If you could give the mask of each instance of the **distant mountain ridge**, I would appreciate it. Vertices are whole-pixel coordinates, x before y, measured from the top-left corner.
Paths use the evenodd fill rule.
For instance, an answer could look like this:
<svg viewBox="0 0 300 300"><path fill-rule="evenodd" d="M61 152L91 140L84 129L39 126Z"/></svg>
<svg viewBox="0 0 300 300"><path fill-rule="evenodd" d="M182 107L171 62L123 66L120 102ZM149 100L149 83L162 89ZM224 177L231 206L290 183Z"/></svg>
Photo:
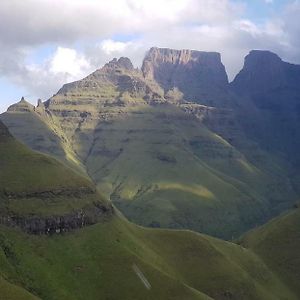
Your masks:
<svg viewBox="0 0 300 300"><path fill-rule="evenodd" d="M299 156L299 143L291 137L298 137L299 119L297 109L298 93L289 90L290 85L286 85L280 92L285 99L286 112L278 114L274 109L281 98L268 97L274 80L263 82L270 72L281 74L280 82L290 82L288 74L294 74L297 82L298 67L281 61L275 54L263 51L252 51L246 59L244 68L230 85L219 54L198 51L151 48L147 53L141 70L134 68L128 58L115 59L82 80L64 85L54 96L34 109L24 109L24 102L12 106L1 118L15 136L34 149L51 154L83 173L87 172L102 192L106 194L129 219L143 225L158 227L187 228L214 235L229 238L236 236L292 206L299 196L300 178L298 170L295 166ZM269 102L270 110L262 109L253 90L260 93ZM261 72L260 68L263 61L266 65ZM288 116L292 110L292 117L289 121Z"/></svg>

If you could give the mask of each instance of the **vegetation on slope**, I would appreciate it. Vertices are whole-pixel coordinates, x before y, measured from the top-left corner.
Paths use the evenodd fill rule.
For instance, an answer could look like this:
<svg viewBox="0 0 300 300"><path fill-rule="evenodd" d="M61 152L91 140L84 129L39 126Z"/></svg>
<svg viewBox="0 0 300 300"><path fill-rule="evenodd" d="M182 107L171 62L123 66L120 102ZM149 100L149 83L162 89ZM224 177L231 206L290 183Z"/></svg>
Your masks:
<svg viewBox="0 0 300 300"><path fill-rule="evenodd" d="M283 299L296 300L298 295L290 290L287 283L283 283L275 273L271 272L261 259L251 251L235 244L188 231L178 231L158 229L146 229L130 223L118 214L113 214L96 224L66 233L54 231L51 235L35 235L29 234L16 227L0 226L0 293L7 299L43 299L47 300L62 299L116 299L211 299L220 300L231 299L248 300ZM69 202L77 204L89 203L90 199L83 196L83 203L78 200L78 195L72 199L69 194L65 194L63 199L54 194L51 199L56 202L50 210L49 203L43 197L43 192L69 188L76 189L79 185L93 189L92 183L53 159L44 155L32 152L13 138L0 122L1 175L0 187L3 192L0 196L1 212L9 213L16 208L10 205L17 199L21 204L18 213L28 218L33 214L40 216L65 213L61 206ZM109 204L95 192L91 197L105 205ZM33 194L39 203L33 207L29 196Z"/></svg>
<svg viewBox="0 0 300 300"><path fill-rule="evenodd" d="M295 295L270 271L259 258L250 251L237 245L191 232L155 229L144 229L130 223L116 215L112 220L85 228L71 233L49 237L45 236L29 236L17 230L1 228L0 266L1 274L8 282L19 285L45 300L56 299L163 299L239 299L260 300L273 299L298 299ZM137 268L148 283L147 287L136 272Z"/></svg>
<svg viewBox="0 0 300 300"><path fill-rule="evenodd" d="M270 269L274 270L280 276L281 280L291 287L297 295L300 295L300 289L299 285L300 279L300 218L300 209L298 208L285 213L281 216L274 219L262 226L247 233L241 240L242 245L252 250L263 259Z"/></svg>
<svg viewBox="0 0 300 300"><path fill-rule="evenodd" d="M0 124L0 155L1 159L0 178L0 219L1 223L11 225L18 225L30 231L44 232L46 230L67 229L67 227L76 227L79 222L95 222L95 211L99 214L103 212L111 210L110 205L97 191L90 180L78 174L68 167L54 159L46 155L34 152L13 138L1 122Z"/></svg>
<svg viewBox="0 0 300 300"><path fill-rule="evenodd" d="M284 160L270 152L264 151L255 143L247 139L242 130L235 122L234 113L229 109L218 109L185 102L179 92L175 90L164 97L163 92L154 82L145 81L141 74L126 62L113 61L82 80L66 85L43 105L25 112L22 105L18 104L1 116L13 133L34 149L47 153L51 144L56 150L54 155L64 161L73 156L77 169L84 165L87 172L107 198L111 199L122 212L132 221L145 226L190 229L228 239L238 236L252 227L262 223L283 210L290 207L297 197L295 190L289 179L289 169ZM198 110L196 115L189 111ZM50 137L42 139L36 138L41 136ZM52 138L53 134L60 142Z"/></svg>
<svg viewBox="0 0 300 300"><path fill-rule="evenodd" d="M85 175L85 169L80 162L77 156L71 148L65 134L62 131L59 126L56 126L56 122L52 119L54 117L45 113L44 109L42 104L34 109L26 100L22 99L21 101L9 107L7 113L1 115L2 122L9 128L11 133L19 140L32 148L36 151L42 152L55 157L55 158L60 160L79 171ZM24 108L29 107L28 110Z"/></svg>

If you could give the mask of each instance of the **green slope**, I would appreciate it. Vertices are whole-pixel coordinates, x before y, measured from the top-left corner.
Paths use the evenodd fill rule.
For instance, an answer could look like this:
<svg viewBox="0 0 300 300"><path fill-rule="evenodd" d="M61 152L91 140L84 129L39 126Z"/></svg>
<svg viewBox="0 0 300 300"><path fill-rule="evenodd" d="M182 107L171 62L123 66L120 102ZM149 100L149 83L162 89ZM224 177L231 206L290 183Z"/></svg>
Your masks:
<svg viewBox="0 0 300 300"><path fill-rule="evenodd" d="M145 229L128 222L118 213L109 212L109 205L97 192L89 193L87 189L82 193L56 194L56 190L76 190L77 186L93 189L92 183L50 157L33 152L15 140L0 122L0 147L1 151L0 194L1 211L2 217L14 218L16 214L23 217L25 224L29 222L33 215L41 219L52 218L55 214L61 219L65 214L71 211L85 210L86 205L95 210L99 207L95 202L107 207L106 218L96 219L97 225L82 224L70 232L53 231L51 235L43 234L48 232L39 231L37 235L25 233L28 228L21 223L13 223L5 222L6 226L0 224L0 294L3 299L103 299L223 299L247 299L251 300L280 299L298 299L295 295L277 278L255 254L238 245L188 231L181 231ZM36 205L32 205L32 196Z"/></svg>
<svg viewBox="0 0 300 300"><path fill-rule="evenodd" d="M1 277L0 278L0 292L1 294L0 299L11 300L36 300L41 299L33 295L24 289L16 285L10 283Z"/></svg>
<svg viewBox="0 0 300 300"><path fill-rule="evenodd" d="M288 212L279 217L272 220L268 223L257 229L252 230L241 239L241 244L257 253L264 260L266 264L280 276L281 280L291 287L299 296L300 294L300 286L299 288L300 275L300 208Z"/></svg>
<svg viewBox="0 0 300 300"><path fill-rule="evenodd" d="M100 210L105 216L105 211L110 212L110 204L99 193L89 179L78 174L68 167L48 156L34 152L13 138L0 121L0 155L1 159L0 178L0 219L1 223L12 225L18 225L30 231L33 230L43 231L50 228L51 230L62 229L64 223L74 226L81 220L83 222L94 222L94 218L98 217L95 213L95 207L100 218Z"/></svg>
<svg viewBox="0 0 300 300"><path fill-rule="evenodd" d="M75 232L51 237L43 236L28 236L16 230L1 228L0 273L8 281L20 285L43 299L177 299L282 299L298 299L273 273L272 274L260 259L250 251L237 245L190 232L184 231L158 230L140 228L115 215L112 221L88 227ZM150 289L146 288L134 269L139 269L150 285Z"/></svg>
<svg viewBox="0 0 300 300"><path fill-rule="evenodd" d="M1 115L0 119L9 129L12 134L19 140L28 145L33 149L53 156L79 171L85 174L85 169L78 159L77 155L73 152L65 135L57 125L50 115L46 114L43 106L33 108L23 97L21 101L9 107L7 112Z"/></svg>

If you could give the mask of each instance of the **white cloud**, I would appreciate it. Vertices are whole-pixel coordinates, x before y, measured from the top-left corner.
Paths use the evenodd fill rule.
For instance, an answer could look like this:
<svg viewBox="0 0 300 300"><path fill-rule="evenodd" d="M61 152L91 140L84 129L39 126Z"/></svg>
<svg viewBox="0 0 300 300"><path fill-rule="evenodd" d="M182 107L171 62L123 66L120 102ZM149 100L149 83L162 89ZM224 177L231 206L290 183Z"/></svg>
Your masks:
<svg viewBox="0 0 300 300"><path fill-rule="evenodd" d="M78 75L82 75L82 70L86 70L90 69L90 65L87 59L82 54L78 54L76 50L68 48L58 47L51 60L50 65L50 70L53 74L66 73L70 75L70 76L74 76L77 77Z"/></svg>
<svg viewBox="0 0 300 300"><path fill-rule="evenodd" d="M115 41L111 39L107 39L103 41L102 41L100 45L102 50L108 55L112 54L113 53L119 54L125 51L126 48L132 44L131 42L123 42Z"/></svg>
<svg viewBox="0 0 300 300"><path fill-rule="evenodd" d="M87 75L95 69L90 63L83 53L78 53L75 49L69 48L58 47L54 53L49 57L47 57L41 64L27 64L24 62L16 65L14 71L7 74L8 78L15 84L26 87L28 93L30 98L48 98L54 93L65 83L77 80Z"/></svg>
<svg viewBox="0 0 300 300"><path fill-rule="evenodd" d="M237 30L245 31L253 36L259 35L263 32L258 28L258 26L249 20L245 19L243 19L235 22L235 26Z"/></svg>
<svg viewBox="0 0 300 300"><path fill-rule="evenodd" d="M0 75L25 88L35 97L47 97L54 93L65 82L79 79L114 57L127 56L131 58L136 66L140 65L146 50L152 46L176 48L188 48L209 51L218 51L222 53L223 60L231 78L241 67L244 55L251 49L267 49L276 52L285 59L300 63L300 29L299 25L300 9L300 1L294 1L277 15L258 23L244 16L246 2L225 0L114 0L110 1L90 0L28 0L24 1L14 0L0 0ZM49 44L56 47L54 53L38 64L29 64L25 61L29 51L37 46ZM74 46L79 43L81 51ZM124 36L132 36L124 40Z"/></svg>

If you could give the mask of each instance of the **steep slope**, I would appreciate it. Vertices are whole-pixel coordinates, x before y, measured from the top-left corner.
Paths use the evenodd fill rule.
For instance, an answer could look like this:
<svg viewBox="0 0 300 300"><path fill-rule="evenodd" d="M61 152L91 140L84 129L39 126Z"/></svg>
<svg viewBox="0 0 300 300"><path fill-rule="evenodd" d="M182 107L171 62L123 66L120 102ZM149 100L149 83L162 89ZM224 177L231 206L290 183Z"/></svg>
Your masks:
<svg viewBox="0 0 300 300"><path fill-rule="evenodd" d="M16 282L42 299L125 299L211 299L220 300L231 299L248 300L283 299L296 300L297 296L290 291L265 265L258 257L249 251L237 245L190 232L165 230L144 229L129 223L116 215L111 221L87 227L76 232L51 237L43 236L29 236L17 231L1 228L0 269L1 274L9 281Z"/></svg>
<svg viewBox="0 0 300 300"><path fill-rule="evenodd" d="M224 65L222 64L220 54L215 52L207 52L192 50L177 50L165 48L159 48L153 47L147 53L143 62L142 69L143 74L146 79L155 81L167 92L176 88L183 93L185 99L207 105L226 107L230 101L227 94L228 84L228 80Z"/></svg>
<svg viewBox="0 0 300 300"><path fill-rule="evenodd" d="M23 98L22 97L21 101L9 107L6 113L1 115L1 120L10 128L10 132L17 138L24 143L28 145L35 150L49 154L60 160L81 172L85 173L85 169L80 162L78 158L70 146L70 144L65 135L52 119L52 116L46 113L44 105L40 100L36 108Z"/></svg>
<svg viewBox="0 0 300 300"><path fill-rule="evenodd" d="M10 283L1 277L0 278L0 285L1 299L10 300L37 300L41 298L39 298L30 293L24 289L16 285Z"/></svg>
<svg viewBox="0 0 300 300"><path fill-rule="evenodd" d="M49 127L59 140L63 150L54 154L65 162L67 149L79 166L84 165L89 175L105 195L111 199L129 219L142 225L157 227L186 228L230 239L292 206L297 197L296 185L292 185L290 178L290 168L285 159L275 152L261 147L258 141L250 138L239 122L241 118L239 99L230 92L225 71L218 54L193 51L182 51L152 48L144 60L143 72L134 68L128 58L115 59L82 80L64 85L58 93L43 104L29 111L11 109L0 117L14 134L34 149L48 153L47 139L39 139L34 136L36 128ZM203 104L187 101L182 86L176 87L181 83L180 74L192 80L196 95L201 90L209 92L209 98L215 98L214 106L203 105L205 98L200 97L194 100ZM170 77L178 68L178 73L172 80L170 86L165 86L165 82L170 82ZM161 77L155 78L157 71ZM45 131L39 130L40 136ZM15 126L16 122L23 126Z"/></svg>
<svg viewBox="0 0 300 300"><path fill-rule="evenodd" d="M247 97L249 103L253 106L252 111L242 114L241 122L247 135L252 139L257 141L264 149L271 149L280 153L285 156L296 169L299 165L299 159L300 137L299 133L300 115L300 66L291 64L283 61L275 54L268 51L260 51L256 50L251 52L246 56L244 66L231 84L231 89L238 94ZM258 117L251 120L254 109Z"/></svg>
<svg viewBox="0 0 300 300"><path fill-rule="evenodd" d="M278 276L270 271L261 259L250 251L238 245L188 231L179 231L146 229L130 223L114 210L110 206L93 188L92 183L50 157L33 152L15 140L0 121L0 149L1 153L0 186L1 223L0 228L0 296L5 299L44 299L48 300L61 299L69 300L92 299L165 299L201 299L278 300L282 299L297 300L299 294L293 293L287 284L281 282ZM64 217L71 212L75 212L71 223ZM91 214L101 210L101 215L91 219ZM17 222L21 216L23 222ZM45 226L42 231L41 223Z"/></svg>
<svg viewBox="0 0 300 300"><path fill-rule="evenodd" d="M180 231L145 229L130 223L119 214L112 211L109 204L95 192L91 192L92 184L87 180L51 158L31 151L14 139L0 122L0 140L1 158L0 181L0 197L2 220L0 227L0 295L6 299L67 299L154 299L214 299L218 300L233 299L249 300L280 299L297 299L296 295L272 273L256 255L238 245L188 231ZM64 227L50 227L50 231L29 230L23 223L11 223L6 220L15 220L15 204L17 200L17 214L24 217L25 225L29 225L32 214L40 219L58 214L61 223L63 216L62 204L68 205L68 211L76 210L80 206L80 213L89 218L88 205L95 210L106 207L100 219L93 220L98 223L93 225L87 222L68 232L64 221ZM35 205L30 205L34 197ZM75 195L69 191L76 191Z"/></svg>
<svg viewBox="0 0 300 300"><path fill-rule="evenodd" d="M300 246L300 209L298 208L284 214L281 216L272 220L265 225L257 229L251 231L242 238L241 243L244 246L252 250L260 256L265 261L269 268L275 271L285 283L286 283L293 289L295 293L300 294L299 282L300 278L300 256L299 252Z"/></svg>
<svg viewBox="0 0 300 300"><path fill-rule="evenodd" d="M0 223L10 226L18 226L29 232L36 233L51 233L57 231L67 231L73 228L81 227L87 224L92 224L110 215L112 210L109 203L97 192L93 185L87 178L80 176L54 159L44 155L33 152L13 138L4 125L0 121L0 155L1 159L0 178Z"/></svg>

